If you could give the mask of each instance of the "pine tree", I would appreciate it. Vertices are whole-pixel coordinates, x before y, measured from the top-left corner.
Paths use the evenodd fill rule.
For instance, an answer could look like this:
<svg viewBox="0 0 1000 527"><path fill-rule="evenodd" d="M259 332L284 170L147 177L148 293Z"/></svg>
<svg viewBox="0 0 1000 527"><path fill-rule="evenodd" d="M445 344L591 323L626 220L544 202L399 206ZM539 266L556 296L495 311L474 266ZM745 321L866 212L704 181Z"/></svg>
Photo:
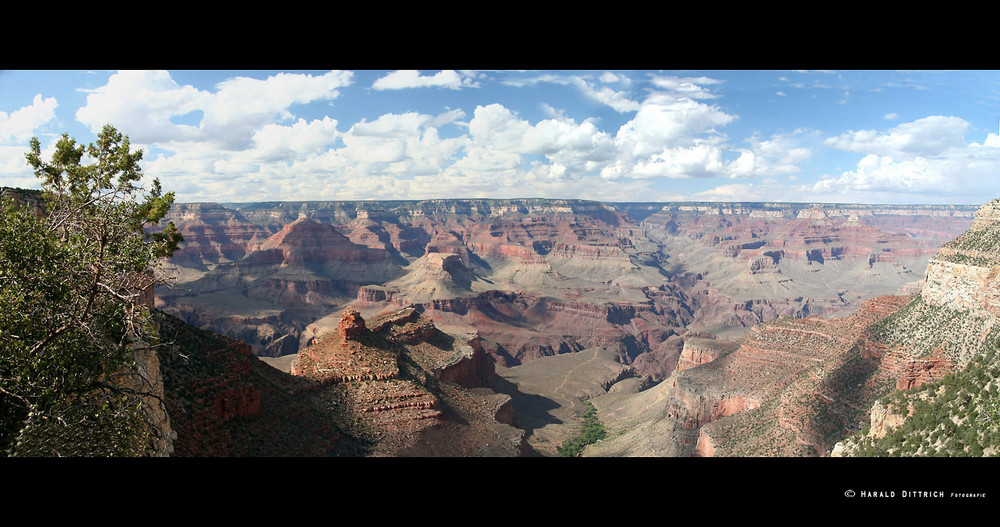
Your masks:
<svg viewBox="0 0 1000 527"><path fill-rule="evenodd" d="M174 193L164 193L156 180L147 191L140 186L142 151L131 152L129 139L110 126L105 126L94 143L84 147L65 134L58 140L51 161L42 161L39 140L32 137L26 159L41 182L45 204L44 214L36 214L0 195L0 452L6 455L144 455L150 453L150 437L158 432L151 419L149 382L136 358L137 351L156 342L155 327L150 323L148 295L156 282L156 262L174 252L182 238L172 222L152 233L173 203Z"/></svg>

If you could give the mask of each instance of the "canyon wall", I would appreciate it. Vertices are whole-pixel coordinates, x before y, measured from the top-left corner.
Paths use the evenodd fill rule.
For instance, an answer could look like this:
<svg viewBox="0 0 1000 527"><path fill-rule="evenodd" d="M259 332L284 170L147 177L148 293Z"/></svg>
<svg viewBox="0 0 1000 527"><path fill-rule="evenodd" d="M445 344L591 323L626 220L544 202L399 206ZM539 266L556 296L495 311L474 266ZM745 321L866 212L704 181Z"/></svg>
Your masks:
<svg viewBox="0 0 1000 527"><path fill-rule="evenodd" d="M916 293L880 297L867 301L849 315L836 318L781 318L755 326L739 341L716 341L695 336L686 339L677 370L661 384L669 395L660 418L677 424L672 434L680 456L814 456L843 455L851 449L840 440L867 427L869 437L877 438L900 426L908 416L889 411L879 398L898 390L910 392L931 381L937 381L1000 345L1000 330L997 325L1000 260L1000 200L994 200L979 208L969 228L944 244L928 260L925 275ZM769 258L751 257L749 271L754 274L775 274L774 263L789 254L768 251ZM626 455L643 447L618 448L605 445L599 451ZM806 253L805 259L828 264L828 252ZM830 254L841 259L863 254L863 250L841 250ZM789 238L782 241L785 248L810 241ZM742 244L726 252L737 256L749 247ZM749 248L754 251L776 246L769 241ZM807 214L809 221L825 221L820 214ZM914 248L901 243L897 247L911 254ZM717 244L726 237L724 231L710 243ZM926 233L909 221L908 228Z"/></svg>
<svg viewBox="0 0 1000 527"><path fill-rule="evenodd" d="M242 204L176 204L169 215L186 238L181 250L162 267L174 279L172 287L157 288L157 306L191 323L246 340L257 355L278 356L293 353L337 323L323 318L350 304L369 314L411 305L453 333L481 333L485 348L502 364L514 365L545 355L574 351L593 345L613 346L626 363L657 350L691 323L750 326L782 316L830 315L849 312L865 298L891 293L922 278L922 269L939 244L968 226L972 210L955 206L926 207L787 204L625 204L569 200L524 199L520 200L433 200L414 202L302 202ZM642 373L664 379L663 361L642 360L653 368Z"/></svg>

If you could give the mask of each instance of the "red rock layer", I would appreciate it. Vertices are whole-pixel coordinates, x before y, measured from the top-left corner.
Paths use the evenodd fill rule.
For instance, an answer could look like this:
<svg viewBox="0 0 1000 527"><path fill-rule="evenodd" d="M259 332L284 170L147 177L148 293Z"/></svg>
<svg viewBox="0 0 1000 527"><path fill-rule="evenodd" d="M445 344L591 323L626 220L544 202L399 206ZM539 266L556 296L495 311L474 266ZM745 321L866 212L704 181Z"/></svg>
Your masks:
<svg viewBox="0 0 1000 527"><path fill-rule="evenodd" d="M891 362L883 364L884 353L868 339L865 328L901 308L909 297L889 296L867 301L855 314L841 319L782 319L756 326L740 341L738 349L709 362L680 371L665 382L673 383L665 415L676 420L682 429L699 430L700 438L693 440L682 434L678 435L678 441L691 447L693 455L744 455L749 452L767 456L760 448L778 448L772 454L789 455L830 451L829 439L862 417L853 415L881 391L879 379L894 378L898 375Z"/></svg>

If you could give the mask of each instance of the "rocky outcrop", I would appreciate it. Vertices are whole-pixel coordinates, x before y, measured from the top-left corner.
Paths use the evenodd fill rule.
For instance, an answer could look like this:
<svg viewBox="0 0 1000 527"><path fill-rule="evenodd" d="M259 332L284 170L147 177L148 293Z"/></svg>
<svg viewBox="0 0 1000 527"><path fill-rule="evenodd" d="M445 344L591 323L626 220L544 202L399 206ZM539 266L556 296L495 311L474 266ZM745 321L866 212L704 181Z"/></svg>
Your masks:
<svg viewBox="0 0 1000 527"><path fill-rule="evenodd" d="M683 347L677 366L677 372L698 366L712 361L727 353L734 351L737 347L737 344L731 341L693 337L684 340Z"/></svg>
<svg viewBox="0 0 1000 527"><path fill-rule="evenodd" d="M9 198L16 207L29 207L37 217L41 217L45 212L45 205L43 196L41 191L37 190L4 187L0 187L0 206L4 206Z"/></svg>
<svg viewBox="0 0 1000 527"><path fill-rule="evenodd" d="M167 407L176 431L173 454L179 456L231 456L242 448L233 436L231 427L239 420L256 418L261 409L262 394L252 379L253 363L257 361L248 345L242 342L190 328L179 320L160 316L161 335L171 345L160 351Z"/></svg>
<svg viewBox="0 0 1000 527"><path fill-rule="evenodd" d="M349 308L344 311L338 327L338 332L342 340L341 344L346 346L347 342L351 340L357 340L367 332L366 324L360 313L355 309Z"/></svg>
<svg viewBox="0 0 1000 527"><path fill-rule="evenodd" d="M697 442L693 454L694 457L711 457L715 456L715 449L710 436L704 429L700 429Z"/></svg>
<svg viewBox="0 0 1000 527"><path fill-rule="evenodd" d="M393 309L364 319L358 310L349 307L343 311L337 330L322 336L302 351L292 366L293 374L318 381L333 402L331 408L340 421L350 423L347 431L375 445L374 455L471 455L524 455L523 434L512 427L513 418L510 398L482 388L487 380L495 375L493 361L475 339L466 342L439 331L430 319L413 308ZM495 446L479 444L491 440Z"/></svg>
<svg viewBox="0 0 1000 527"><path fill-rule="evenodd" d="M834 439L860 427L866 417L862 410L882 394L883 386L902 372L882 367L885 351L869 343L868 328L896 312L907 302L908 297L888 296L868 301L853 315L840 319L798 319L784 318L753 327L734 349L718 354L712 361L694 358L718 349L699 349L716 343L712 339L686 338L681 367L664 382L670 385L665 417L677 423L675 440L689 456L782 455L823 455L833 447Z"/></svg>
<svg viewBox="0 0 1000 527"><path fill-rule="evenodd" d="M737 394L718 392L705 392L700 390L701 386L687 384L683 382L678 382L674 386L666 412L667 417L676 421L685 429L700 429L703 425L718 419L756 408L760 405L760 401Z"/></svg>
<svg viewBox="0 0 1000 527"><path fill-rule="evenodd" d="M936 351L927 357L905 361L897 378L896 389L905 390L914 389L927 382L939 379L955 369L955 364L940 352Z"/></svg>
<svg viewBox="0 0 1000 527"><path fill-rule="evenodd" d="M877 400L869 412L870 424L869 435L876 437L882 437L905 422L907 415L893 411L883 405Z"/></svg>
<svg viewBox="0 0 1000 527"><path fill-rule="evenodd" d="M947 375L1000 342L997 320L997 276L1000 271L1000 199L980 208L970 229L944 245L930 261L920 292L911 296L886 297L866 304L856 313L844 319L822 322L828 329L816 326L810 337L802 333L798 338L773 332L783 324L768 323L753 329L749 340L730 356L737 357L766 340L765 350L780 342L800 346L799 351L821 349L827 339L830 349L847 350L827 357L819 368L808 368L775 399L763 402L751 421L750 413L740 413L730 419L720 419L703 426L693 455L744 455L752 451L789 452L778 445L794 443L812 446L800 451L808 455L843 455L852 448L843 442L830 443L867 424L870 438L879 438L906 422L908 409L888 408L875 400L892 390L911 390ZM774 414L777 426L762 425ZM801 354L789 355L785 362L796 362ZM793 325L801 327L807 321L794 321Z"/></svg>

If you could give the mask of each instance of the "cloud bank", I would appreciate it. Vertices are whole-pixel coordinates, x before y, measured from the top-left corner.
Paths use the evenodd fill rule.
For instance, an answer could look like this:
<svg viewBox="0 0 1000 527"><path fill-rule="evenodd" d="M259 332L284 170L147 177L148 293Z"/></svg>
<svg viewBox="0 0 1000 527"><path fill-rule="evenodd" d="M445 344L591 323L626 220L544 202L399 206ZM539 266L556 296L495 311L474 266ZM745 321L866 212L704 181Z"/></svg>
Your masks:
<svg viewBox="0 0 1000 527"><path fill-rule="evenodd" d="M993 132L980 144L967 140L974 127L960 116L930 115L884 129L847 130L831 134L805 129L730 137L741 116L726 104L725 82L709 75L681 76L646 73L591 72L584 74L540 72L492 73L447 70L429 74L412 71L388 72L359 87L356 73L335 71L319 74L280 73L263 78L233 77L208 88L181 84L166 71L122 71L111 74L101 86L86 90L86 100L72 116L95 133L107 122L129 135L134 145L150 150L144 162L147 177L158 177L184 201L244 201L286 199L412 199L459 197L555 197L639 201L688 199L709 200L868 201L910 195L962 195L971 188L996 193L1000 140ZM348 122L336 109L358 102L344 97L349 90L361 89L386 94L428 90L447 93L484 92L492 83L516 91L553 87L573 90L581 100L620 116L621 125L609 126L598 118L574 112L554 97L534 102L544 116L529 118L507 100L463 102L438 110L388 111ZM30 177L23 166L23 144L42 127L56 120L57 99L38 94L29 106L0 113L0 170L6 184L24 184ZM855 156L852 165L837 172L804 172L820 152ZM901 120L896 112L881 112L882 122ZM317 105L328 109L324 116L304 111ZM702 185L678 191L680 182Z"/></svg>

